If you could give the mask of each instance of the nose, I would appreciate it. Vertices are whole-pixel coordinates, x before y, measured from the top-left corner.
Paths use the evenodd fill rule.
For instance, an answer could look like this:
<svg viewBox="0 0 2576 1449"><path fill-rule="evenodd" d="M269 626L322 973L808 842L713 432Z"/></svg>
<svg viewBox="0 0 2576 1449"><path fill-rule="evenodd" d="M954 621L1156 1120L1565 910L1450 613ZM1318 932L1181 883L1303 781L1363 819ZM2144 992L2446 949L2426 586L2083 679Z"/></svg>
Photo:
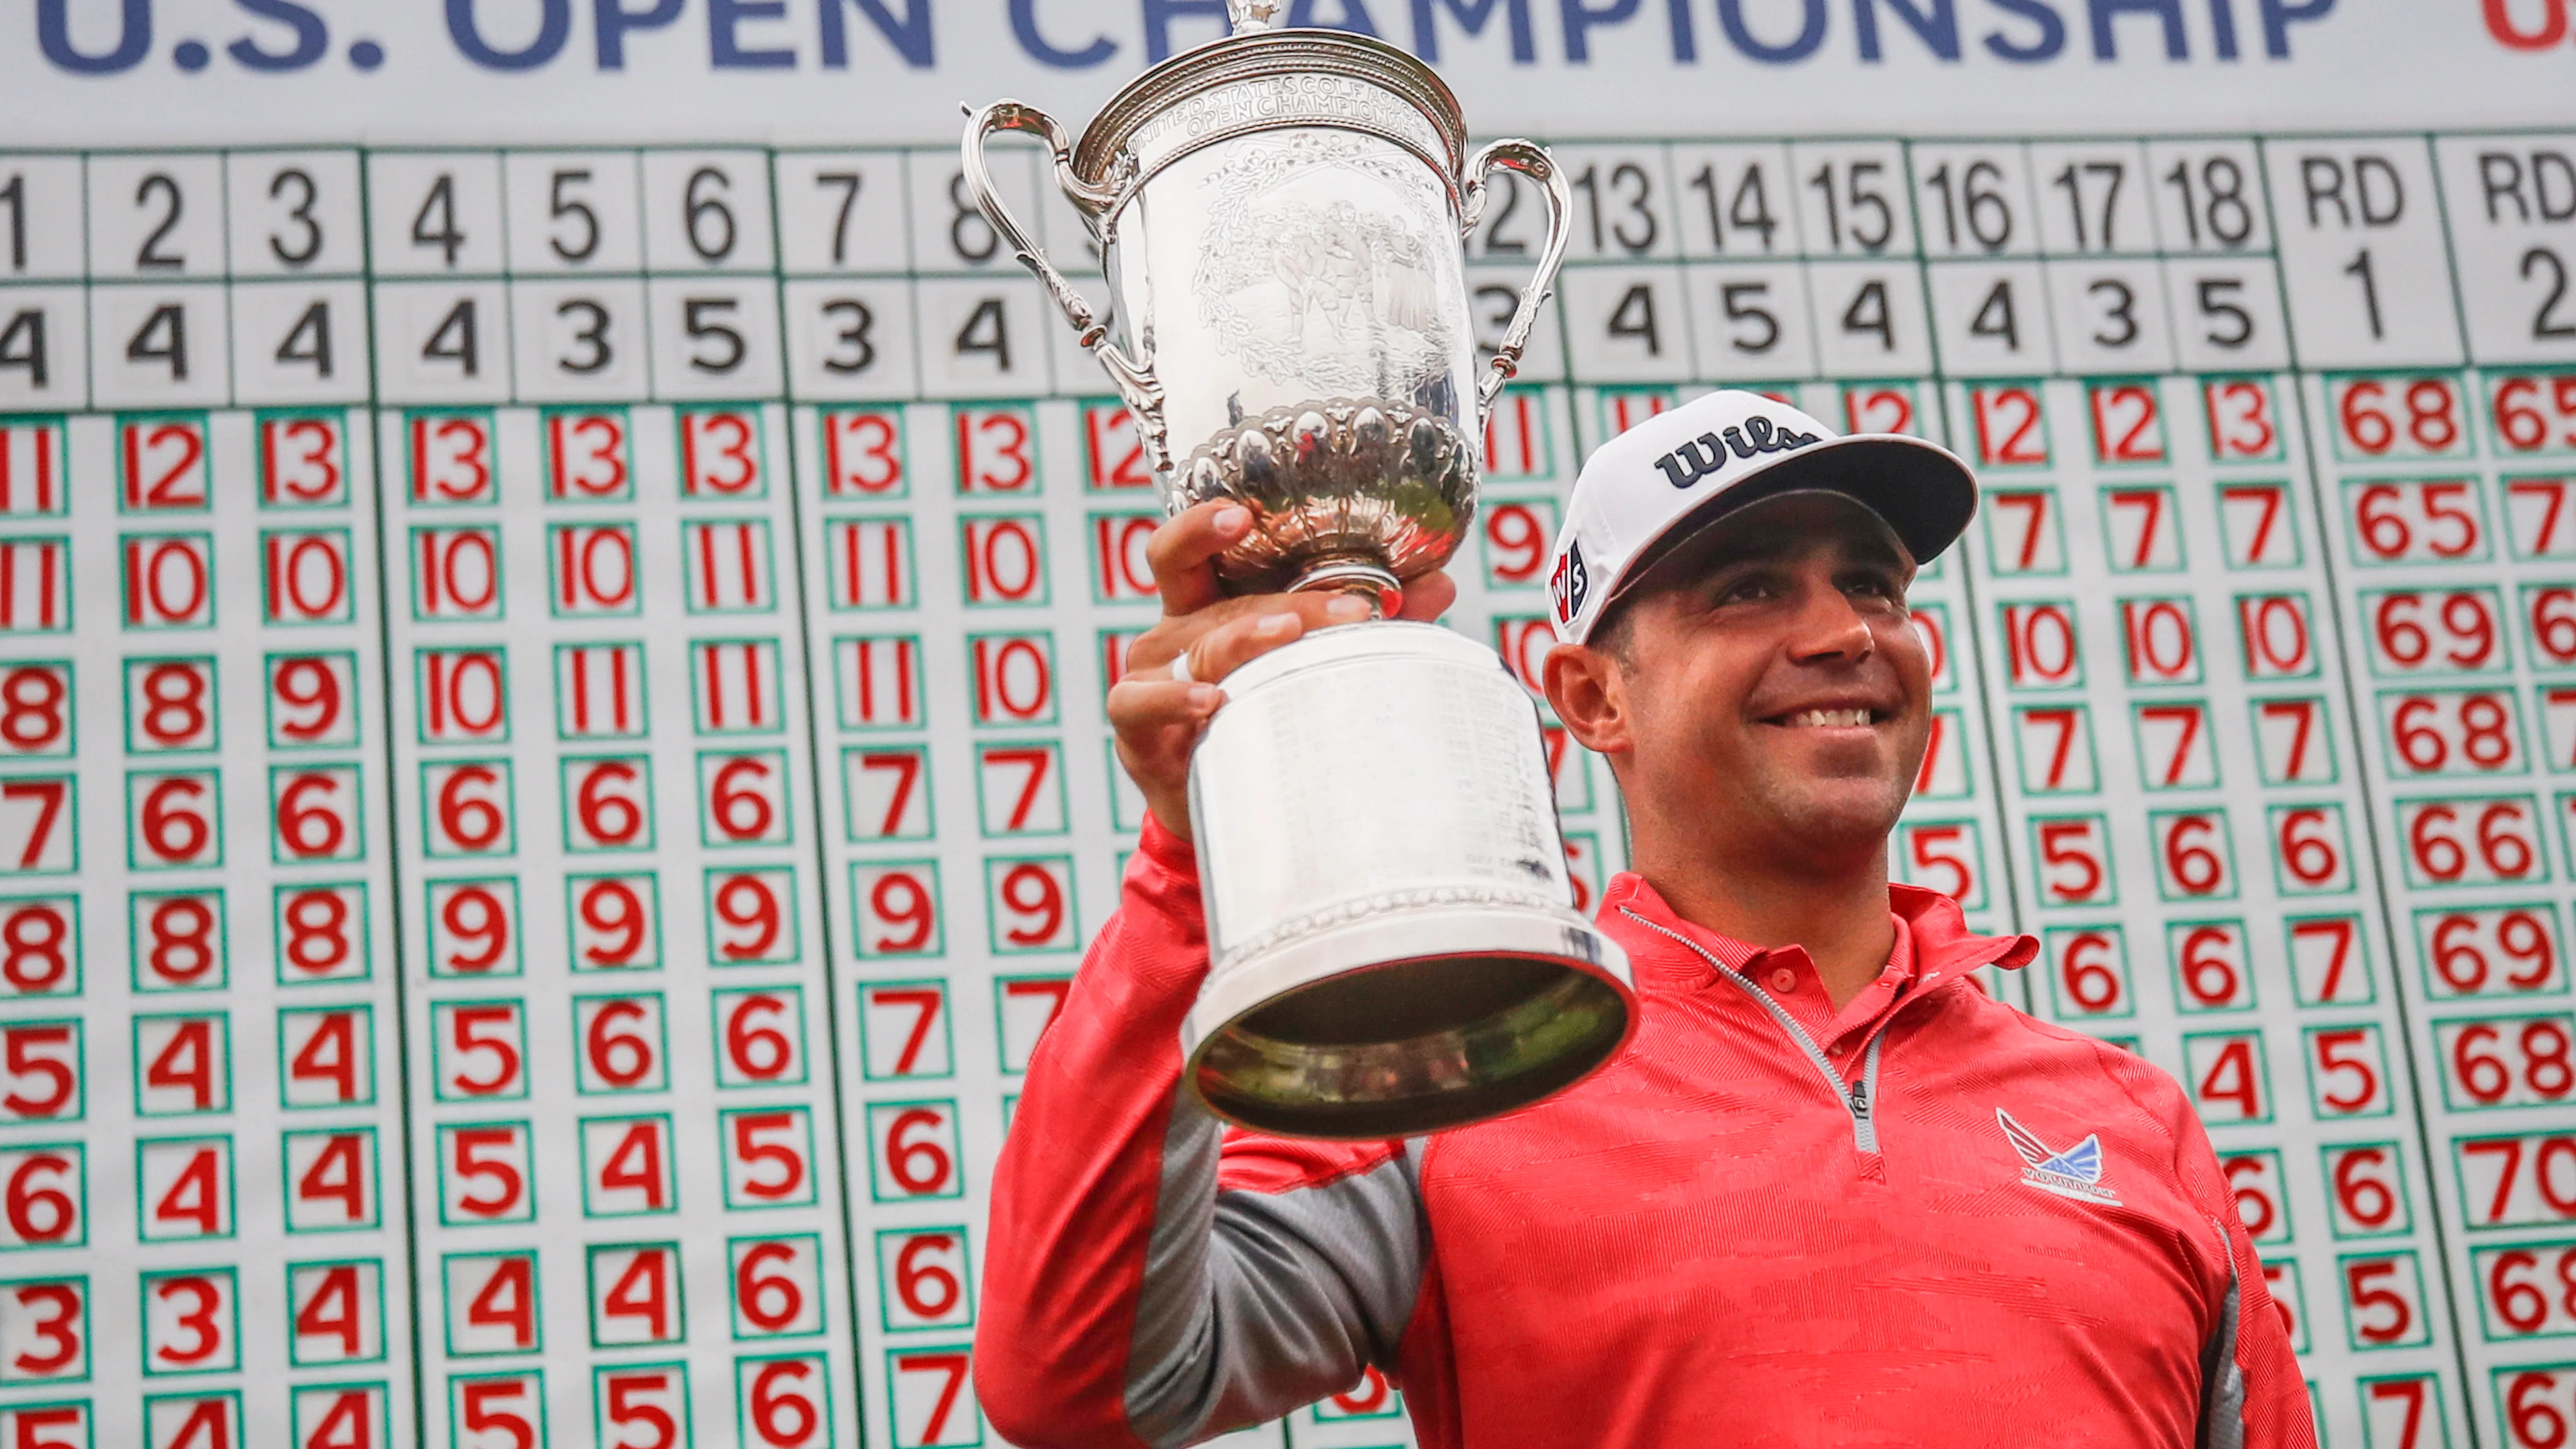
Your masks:
<svg viewBox="0 0 2576 1449"><path fill-rule="evenodd" d="M1860 662L1873 653L1877 644L1869 621L1833 582L1809 579L1802 590L1801 606L1793 622L1788 646L1789 657L1798 662Z"/></svg>

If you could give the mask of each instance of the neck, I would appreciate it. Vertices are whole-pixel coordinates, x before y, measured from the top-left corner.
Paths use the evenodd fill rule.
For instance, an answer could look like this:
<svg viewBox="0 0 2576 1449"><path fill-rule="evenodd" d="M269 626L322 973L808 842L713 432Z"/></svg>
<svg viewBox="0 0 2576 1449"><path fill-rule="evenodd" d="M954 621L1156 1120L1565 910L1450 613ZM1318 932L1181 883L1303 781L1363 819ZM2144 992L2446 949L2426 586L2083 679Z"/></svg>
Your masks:
<svg viewBox="0 0 2576 1449"><path fill-rule="evenodd" d="M1632 839L1631 866L1686 920L1736 940L1770 950L1795 944L1806 950L1837 1010L1876 980L1884 970L1894 945L1884 849L1861 852L1847 861L1820 862L1811 856L1786 869L1782 857L1796 852L1712 852L1705 833L1637 829Z"/></svg>

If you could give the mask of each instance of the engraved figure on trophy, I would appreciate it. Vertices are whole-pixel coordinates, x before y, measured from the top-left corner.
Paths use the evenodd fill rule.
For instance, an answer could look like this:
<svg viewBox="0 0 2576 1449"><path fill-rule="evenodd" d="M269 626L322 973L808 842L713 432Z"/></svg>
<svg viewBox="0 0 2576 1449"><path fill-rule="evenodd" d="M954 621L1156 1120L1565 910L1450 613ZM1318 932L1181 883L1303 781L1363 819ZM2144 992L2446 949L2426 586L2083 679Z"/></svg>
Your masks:
<svg viewBox="0 0 2576 1449"><path fill-rule="evenodd" d="M1050 116L1008 100L973 113L962 144L965 174L982 211L1053 295L1132 411L1168 510L1222 497L1249 509L1253 527L1216 562L1220 582L1237 594L1334 588L1368 599L1380 618L1314 632L1238 668L1190 760L1190 814L1209 926L1211 971L1183 1028L1190 1088L1213 1112L1255 1128L1318 1137L1400 1137L1486 1118L1552 1096L1610 1059L1634 1029L1634 1002L1621 949L1577 911L1534 704L1492 650L1437 626L1391 619L1406 583L1446 564L1473 520L1486 411L1516 368L1568 240L1568 183L1540 147L1505 139L1468 154L1458 103L1435 74L1401 50L1342 32L1270 28L1276 6L1237 3L1234 35L1157 65L1114 96L1077 142ZM1100 243L1120 336L1054 268L992 190L982 150L995 131L1031 133L1051 148L1056 178ZM1491 362L1478 365L1462 255L1499 169L1534 184L1550 206L1549 239Z"/></svg>

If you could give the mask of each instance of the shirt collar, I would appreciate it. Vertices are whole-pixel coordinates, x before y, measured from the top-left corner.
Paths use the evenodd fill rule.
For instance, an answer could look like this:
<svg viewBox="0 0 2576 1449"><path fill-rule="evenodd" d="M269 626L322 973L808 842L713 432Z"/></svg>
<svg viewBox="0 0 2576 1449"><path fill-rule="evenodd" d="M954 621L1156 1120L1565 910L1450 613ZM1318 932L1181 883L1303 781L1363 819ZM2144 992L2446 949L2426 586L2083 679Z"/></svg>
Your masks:
<svg viewBox="0 0 2576 1449"><path fill-rule="evenodd" d="M1948 896L1918 887L1890 884L1890 910L1896 926L1895 943L1883 979L1930 988L1985 964L2016 970L2036 957L2040 943L2029 935L1979 936L1969 933L1956 903ZM1623 871L1613 878L1603 896L1602 919L1615 922L1628 910L1656 929L1645 934L1669 942L1666 933L1686 939L1740 974L1767 951L1681 917L1641 875ZM1677 946L1641 952L1631 943L1632 966L1644 975L1689 978L1706 973L1705 962L1695 953ZM1791 945L1776 949L1806 954L1802 946Z"/></svg>

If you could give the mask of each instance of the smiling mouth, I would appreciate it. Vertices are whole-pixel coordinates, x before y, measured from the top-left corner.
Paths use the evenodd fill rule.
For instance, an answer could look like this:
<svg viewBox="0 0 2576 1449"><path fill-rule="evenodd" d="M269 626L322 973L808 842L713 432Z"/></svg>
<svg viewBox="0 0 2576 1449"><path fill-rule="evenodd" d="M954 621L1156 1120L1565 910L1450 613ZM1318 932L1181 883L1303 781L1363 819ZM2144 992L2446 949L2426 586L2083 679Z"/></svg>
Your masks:
<svg viewBox="0 0 2576 1449"><path fill-rule="evenodd" d="M1880 713L1867 708L1808 709L1773 718L1773 723L1793 728L1837 728L1864 727L1878 722L1882 717Z"/></svg>

